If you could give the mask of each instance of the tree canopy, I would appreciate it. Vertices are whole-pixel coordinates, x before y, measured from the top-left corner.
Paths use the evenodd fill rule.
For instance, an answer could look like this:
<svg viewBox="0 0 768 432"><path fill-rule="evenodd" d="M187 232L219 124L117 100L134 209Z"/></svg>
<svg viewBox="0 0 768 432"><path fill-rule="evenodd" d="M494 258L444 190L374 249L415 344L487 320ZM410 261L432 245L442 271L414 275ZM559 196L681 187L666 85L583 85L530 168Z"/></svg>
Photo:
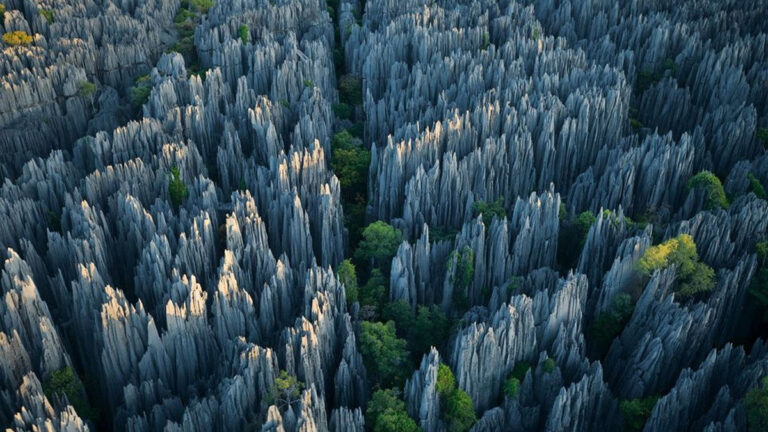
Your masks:
<svg viewBox="0 0 768 432"><path fill-rule="evenodd" d="M624 423L623 432L637 432L642 431L648 418L650 417L652 410L659 398L655 396L645 398L620 401L620 409Z"/></svg>
<svg viewBox="0 0 768 432"><path fill-rule="evenodd" d="M707 208L712 209L719 207L725 209L729 208L729 203L720 180L716 175L709 171L701 171L690 179L688 183L688 190L699 188L704 188L707 198Z"/></svg>
<svg viewBox="0 0 768 432"><path fill-rule="evenodd" d="M382 388L399 385L404 382L410 371L406 341L397 337L395 324L392 320L386 323L363 321L360 339L360 349L369 377Z"/></svg>
<svg viewBox="0 0 768 432"><path fill-rule="evenodd" d="M764 377L759 386L748 391L744 399L744 404L746 408L747 412L748 429L750 432L755 431L764 431L768 430L768 377Z"/></svg>
<svg viewBox="0 0 768 432"><path fill-rule="evenodd" d="M10 46L24 46L29 45L35 40L32 36L23 31L14 31L3 34L2 39L4 43Z"/></svg>
<svg viewBox="0 0 768 432"><path fill-rule="evenodd" d="M174 207L178 208L181 204L188 196L188 192L187 187L180 178L180 171L176 166L170 168L170 177L168 185L168 189L171 201Z"/></svg>
<svg viewBox="0 0 768 432"><path fill-rule="evenodd" d="M402 233L387 223L380 221L376 221L366 227L363 231L361 240L355 253L356 258L364 261L371 260L383 270L388 272L388 265L386 265L396 253L399 246L402 241Z"/></svg>
<svg viewBox="0 0 768 432"><path fill-rule="evenodd" d="M339 282L345 286L346 298L349 306L358 300L359 292L355 266L348 258L340 263L337 269L337 274Z"/></svg>
<svg viewBox="0 0 768 432"><path fill-rule="evenodd" d="M78 378L71 367L67 367L51 372L50 376L42 383L43 391L48 398L52 399L54 395L65 396L78 414L82 417L95 420L95 412L91 407L88 402L83 384Z"/></svg>
<svg viewBox="0 0 768 432"><path fill-rule="evenodd" d="M413 419L409 417L406 411L404 402L400 400L394 390L388 389L386 390L378 390L374 392L368 404L365 421L372 431L377 432L419 432L421 430Z"/></svg>
<svg viewBox="0 0 768 432"><path fill-rule="evenodd" d="M674 265L677 270L677 286L675 291L682 298L687 299L712 290L715 285L714 270L699 260L695 244L692 237L687 234L682 234L663 243L648 248L638 262L636 267L647 276L652 275L654 271Z"/></svg>

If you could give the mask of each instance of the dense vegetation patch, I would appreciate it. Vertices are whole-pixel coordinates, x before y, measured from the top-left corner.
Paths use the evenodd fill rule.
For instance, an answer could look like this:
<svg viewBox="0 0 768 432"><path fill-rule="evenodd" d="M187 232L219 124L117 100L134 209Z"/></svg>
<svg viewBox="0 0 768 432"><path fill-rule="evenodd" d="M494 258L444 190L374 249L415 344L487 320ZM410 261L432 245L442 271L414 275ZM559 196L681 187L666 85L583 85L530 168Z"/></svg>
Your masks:
<svg viewBox="0 0 768 432"><path fill-rule="evenodd" d="M682 234L659 245L649 247L637 263L637 267L645 276L650 276L657 270L664 269L674 265L677 272L677 284L675 291L681 299L689 299L712 290L715 285L714 270L700 261L693 238L687 234Z"/></svg>
<svg viewBox="0 0 768 432"><path fill-rule="evenodd" d="M691 178L688 183L688 190L697 189L701 188L705 191L707 199L707 209L721 208L726 209L730 206L720 179L710 171L702 171Z"/></svg>
<svg viewBox="0 0 768 432"><path fill-rule="evenodd" d="M646 423L652 412L652 410L659 398L655 395L650 397L637 399L626 400L620 401L620 409L624 423L623 432L637 432L642 431Z"/></svg>
<svg viewBox="0 0 768 432"><path fill-rule="evenodd" d="M3 34L2 39L4 43L10 46L24 46L29 45L35 40L32 36L23 31L15 31Z"/></svg>
<svg viewBox="0 0 768 432"><path fill-rule="evenodd" d="M96 412L89 404L86 397L85 388L71 367L67 367L51 372L50 376L42 383L43 391L46 396L52 403L54 396L65 397L74 408L78 415L87 419L96 420Z"/></svg>
<svg viewBox="0 0 768 432"><path fill-rule="evenodd" d="M187 187L180 178L180 171L176 166L170 168L170 177L168 185L168 190L171 202L175 208L178 208L181 204L188 196L188 192Z"/></svg>

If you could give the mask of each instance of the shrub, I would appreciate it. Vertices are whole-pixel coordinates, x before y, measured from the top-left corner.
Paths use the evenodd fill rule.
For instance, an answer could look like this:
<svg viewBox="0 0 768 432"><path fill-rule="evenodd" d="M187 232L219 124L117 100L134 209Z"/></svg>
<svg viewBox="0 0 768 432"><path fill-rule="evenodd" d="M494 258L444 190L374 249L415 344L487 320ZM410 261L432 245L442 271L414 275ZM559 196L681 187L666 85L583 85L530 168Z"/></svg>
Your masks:
<svg viewBox="0 0 768 432"><path fill-rule="evenodd" d="M357 259L364 260L371 260L380 267L384 266L388 273L389 265L383 266L394 256L402 240L402 232L386 223L381 221L376 221L369 225L363 230L362 238L354 255Z"/></svg>
<svg viewBox="0 0 768 432"><path fill-rule="evenodd" d="M519 392L519 389L521 382L517 377L509 376L505 381L503 385L503 391L505 396L511 399L516 398Z"/></svg>
<svg viewBox="0 0 768 432"><path fill-rule="evenodd" d="M648 418L650 417L653 408L658 400L657 395L645 398L639 399L624 400L620 402L620 409L624 422L624 426L623 430L626 432L637 432L642 431Z"/></svg>
<svg viewBox="0 0 768 432"><path fill-rule="evenodd" d="M334 135L331 146L332 150L331 167L338 178L342 189L343 195L354 202L365 203L367 192L367 180L369 167L371 159L371 152L360 145L355 145L355 138L345 130Z"/></svg>
<svg viewBox="0 0 768 432"><path fill-rule="evenodd" d="M53 22L54 18L54 14L53 10L49 9L40 9L39 11L39 15L43 17L49 24Z"/></svg>
<svg viewBox="0 0 768 432"><path fill-rule="evenodd" d="M442 363L439 366L438 370L436 386L436 391L440 397L446 397L455 389L456 385L455 379L454 375L449 367Z"/></svg>
<svg viewBox="0 0 768 432"><path fill-rule="evenodd" d="M69 402L75 409L79 416L90 419L95 419L95 412L90 406L87 400L84 386L75 374L74 370L70 367L66 367L52 372L42 385L44 394L50 399L53 399L54 395L65 396Z"/></svg>
<svg viewBox="0 0 768 432"><path fill-rule="evenodd" d="M360 344L360 349L366 369L373 381L381 387L389 387L401 384L405 380L410 368L408 362L408 353L406 349L406 341L397 337L395 324L392 320L386 323L363 321L361 325Z"/></svg>
<svg viewBox="0 0 768 432"><path fill-rule="evenodd" d="M659 245L648 248L638 262L637 267L644 275L648 276L652 275L654 271L667 268L672 265L676 266L678 283L675 290L682 299L690 298L711 291L715 285L713 269L699 261L695 243L690 235L682 234Z"/></svg>
<svg viewBox="0 0 768 432"><path fill-rule="evenodd" d="M136 84L129 89L129 100L134 108L138 108L144 105L148 101L152 88L152 87L149 75L146 75L136 78Z"/></svg>
<svg viewBox="0 0 768 432"><path fill-rule="evenodd" d="M419 305L416 316L408 330L408 337L409 349L415 354L421 354L427 352L432 346L439 347L447 340L450 332L451 324L441 309L437 305L432 305L428 307Z"/></svg>
<svg viewBox="0 0 768 432"><path fill-rule="evenodd" d="M312 80L306 79L304 81L304 86L306 87L313 88L315 87L315 83Z"/></svg>
<svg viewBox="0 0 768 432"><path fill-rule="evenodd" d="M557 250L557 260L563 269L569 269L575 266L583 248L590 228L596 219L595 215L590 211L585 211L578 215L575 219L565 220L561 221Z"/></svg>
<svg viewBox="0 0 768 432"><path fill-rule="evenodd" d="M180 171L176 166L170 168L170 177L168 187L170 198L172 203L175 208L178 208L181 204L188 196L188 191L186 186L180 178Z"/></svg>
<svg viewBox="0 0 768 432"><path fill-rule="evenodd" d="M30 45L34 40L34 38L23 31L15 31L3 34L2 39L4 43L10 46L23 46Z"/></svg>
<svg viewBox="0 0 768 432"><path fill-rule="evenodd" d="M332 109L335 116L341 119L350 119L352 115L352 109L349 104L343 103L332 103Z"/></svg>
<svg viewBox="0 0 768 432"><path fill-rule="evenodd" d="M341 102L351 105L358 105L362 104L362 84L360 78L352 75L346 75L340 78L338 86L339 92L339 98Z"/></svg>
<svg viewBox="0 0 768 432"><path fill-rule="evenodd" d="M768 377L764 377L759 386L748 391L744 399L744 405L747 411L748 431L764 431L768 430Z"/></svg>
<svg viewBox="0 0 768 432"><path fill-rule="evenodd" d="M444 403L441 403L442 418L446 425L447 431L452 432L464 432L470 429L477 419L473 402L469 395L461 389L454 389L448 396L444 398Z"/></svg>
<svg viewBox="0 0 768 432"><path fill-rule="evenodd" d="M493 218L497 218L502 219L508 216L504 207L504 198L501 197L489 205L483 200L477 201L472 204L472 211L475 216L482 214L483 216L483 220L486 226L490 225Z"/></svg>
<svg viewBox="0 0 768 432"><path fill-rule="evenodd" d="M6 9L5 5L1 4L0 5L0 19L3 19L6 11Z"/></svg>
<svg viewBox="0 0 768 432"><path fill-rule="evenodd" d="M550 357L548 357L548 358L543 361L545 362L542 362L542 368L545 373L550 373L554 371L556 365L554 360Z"/></svg>
<svg viewBox="0 0 768 432"><path fill-rule="evenodd" d="M274 404L279 408L286 409L294 403L299 400L301 393L304 388L304 384L295 377L284 370L282 370L275 380L275 384L270 388L267 397L267 401L272 404Z"/></svg>
<svg viewBox="0 0 768 432"><path fill-rule="evenodd" d="M213 7L215 1L211 0L182 0L181 5L185 8L198 14L202 14L207 13L209 9Z"/></svg>
<svg viewBox="0 0 768 432"><path fill-rule="evenodd" d="M758 198L765 199L767 198L766 192L764 188L759 179L755 177L752 173L747 173L747 177L750 183L748 191L754 193Z"/></svg>
<svg viewBox="0 0 768 432"><path fill-rule="evenodd" d="M345 286L346 297L348 306L359 300L358 299L358 285L355 266L348 258L339 264L337 271L338 280Z"/></svg>
<svg viewBox="0 0 768 432"><path fill-rule="evenodd" d="M448 262L448 267L455 265L455 270L451 279L453 286L452 300L456 307L462 310L468 308L468 288L472 280L474 273L474 253L472 249L466 246L460 251L454 251L451 255Z"/></svg>
<svg viewBox="0 0 768 432"><path fill-rule="evenodd" d="M626 325L631 317L634 307L631 296L625 293L620 293L614 299L611 309L600 314L593 324L591 324L587 332L589 337L589 341L599 356L602 357L606 354L613 340L619 335Z"/></svg>
<svg viewBox="0 0 768 432"><path fill-rule="evenodd" d="M757 254L759 267L756 273L753 277L748 290L749 294L756 300L758 305L763 312L763 319L768 321L768 240L756 243L755 247Z"/></svg>
<svg viewBox="0 0 768 432"><path fill-rule="evenodd" d="M81 81L78 85L78 89L77 94L79 97L83 97L87 98L91 96L95 92L96 88L95 84L88 81Z"/></svg>
<svg viewBox="0 0 768 432"><path fill-rule="evenodd" d="M511 373L511 377L518 379L521 383L523 381L527 372L533 367L529 362L521 361L516 363Z"/></svg>
<svg viewBox="0 0 768 432"><path fill-rule="evenodd" d="M406 411L404 402L398 397L394 390L378 390L374 392L368 404L365 420L365 424L375 432L417 432L421 430L413 419L409 417Z"/></svg>
<svg viewBox="0 0 768 432"><path fill-rule="evenodd" d="M768 127L764 128L758 129L756 131L756 136L762 143L764 147L768 148Z"/></svg>
<svg viewBox="0 0 768 432"><path fill-rule="evenodd" d="M719 178L709 171L702 171L691 178L688 183L688 190L700 188L704 188L707 198L707 208L712 209L719 207L724 209L728 208L729 204L721 182Z"/></svg>
<svg viewBox="0 0 768 432"><path fill-rule="evenodd" d="M246 44L250 42L250 31L248 26L246 25L241 25L238 29L238 36L242 43Z"/></svg>
<svg viewBox="0 0 768 432"><path fill-rule="evenodd" d="M388 292L388 279L384 277L381 269L375 268L371 273L370 277L359 291L359 300L362 305L371 306L378 310L382 310L382 309L386 303Z"/></svg>

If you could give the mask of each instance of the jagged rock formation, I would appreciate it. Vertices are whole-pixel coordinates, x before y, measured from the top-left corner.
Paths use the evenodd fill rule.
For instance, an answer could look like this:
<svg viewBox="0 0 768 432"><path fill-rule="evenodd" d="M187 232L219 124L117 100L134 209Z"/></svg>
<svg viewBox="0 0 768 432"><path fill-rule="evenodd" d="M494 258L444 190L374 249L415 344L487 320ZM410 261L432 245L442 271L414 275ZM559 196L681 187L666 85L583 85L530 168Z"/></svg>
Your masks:
<svg viewBox="0 0 768 432"><path fill-rule="evenodd" d="M409 415L427 432L445 429L436 382L441 358L454 372L457 385L472 398L478 419L472 431L570 431L619 430L626 420L620 401L658 396L644 431L742 431L748 428L744 397L768 372L768 350L757 324L765 310L753 294L766 264L759 248L766 239L768 156L764 147L768 129L768 33L764 27L768 2L559 0L342 0L335 4L318 0L239 0L214 2L194 28L194 65L177 52L166 52L177 38L172 26L207 3L174 0L96 1L4 0L0 36L21 30L32 36L31 44L0 44L0 288L0 423L12 430L38 430L362 432L371 390L359 345L363 305L349 302L334 268L350 254L341 181L331 169L333 135L357 121L370 152L366 219L387 221L405 234L390 265L387 299L406 301L413 312L433 304L456 323L447 341L428 351L401 391ZM683 271L673 265L644 275L637 266L648 247L681 234L691 234L700 259L716 273L712 292L688 299L676 292ZM341 71L360 81L362 102L348 120L336 116ZM727 209L712 205L712 189L688 186L692 176L707 169L722 180ZM65 369L88 390L78 398L51 390L50 377ZM301 389L284 401L276 397L281 370L297 378ZM131 107L131 88L141 75L146 103ZM614 319L602 353L598 344L607 319ZM78 403L82 398L100 411L97 419ZM629 304L624 316L614 317L618 299ZM516 394L503 387L518 372Z"/></svg>

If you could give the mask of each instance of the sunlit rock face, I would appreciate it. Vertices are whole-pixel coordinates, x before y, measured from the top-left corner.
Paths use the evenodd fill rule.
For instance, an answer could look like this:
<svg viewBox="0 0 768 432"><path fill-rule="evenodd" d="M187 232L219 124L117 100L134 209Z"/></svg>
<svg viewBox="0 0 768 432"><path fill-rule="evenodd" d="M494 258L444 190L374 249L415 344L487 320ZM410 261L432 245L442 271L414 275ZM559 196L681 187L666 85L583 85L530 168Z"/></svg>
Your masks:
<svg viewBox="0 0 768 432"><path fill-rule="evenodd" d="M447 366L472 403L463 432L620 430L638 422L643 431L755 431L752 402L768 370L764 325L768 300L766 244L768 209L768 0L644 2L532 0L215 0L0 0L0 424L12 431L38 430L360 432L378 427L369 402L382 385L371 370L363 321L395 321L408 349L394 394L403 403L402 414L425 432L454 431L454 407L438 389L438 369ZM403 234L384 264L355 255L360 228L380 219ZM349 167L340 164L338 133L355 130L353 145L371 151L362 198L347 195ZM447 337L417 353L413 339L424 313L445 317ZM690 236L697 256L645 269L649 254L669 254L669 241ZM338 269L345 258L357 265L358 285L353 293ZM380 265L383 294L372 303L369 294L372 265ZM386 308L392 304L413 315L408 327ZM650 405L638 420L627 407L640 402ZM708 283L706 291L687 296L681 287ZM348 203L362 199L356 214Z"/></svg>

